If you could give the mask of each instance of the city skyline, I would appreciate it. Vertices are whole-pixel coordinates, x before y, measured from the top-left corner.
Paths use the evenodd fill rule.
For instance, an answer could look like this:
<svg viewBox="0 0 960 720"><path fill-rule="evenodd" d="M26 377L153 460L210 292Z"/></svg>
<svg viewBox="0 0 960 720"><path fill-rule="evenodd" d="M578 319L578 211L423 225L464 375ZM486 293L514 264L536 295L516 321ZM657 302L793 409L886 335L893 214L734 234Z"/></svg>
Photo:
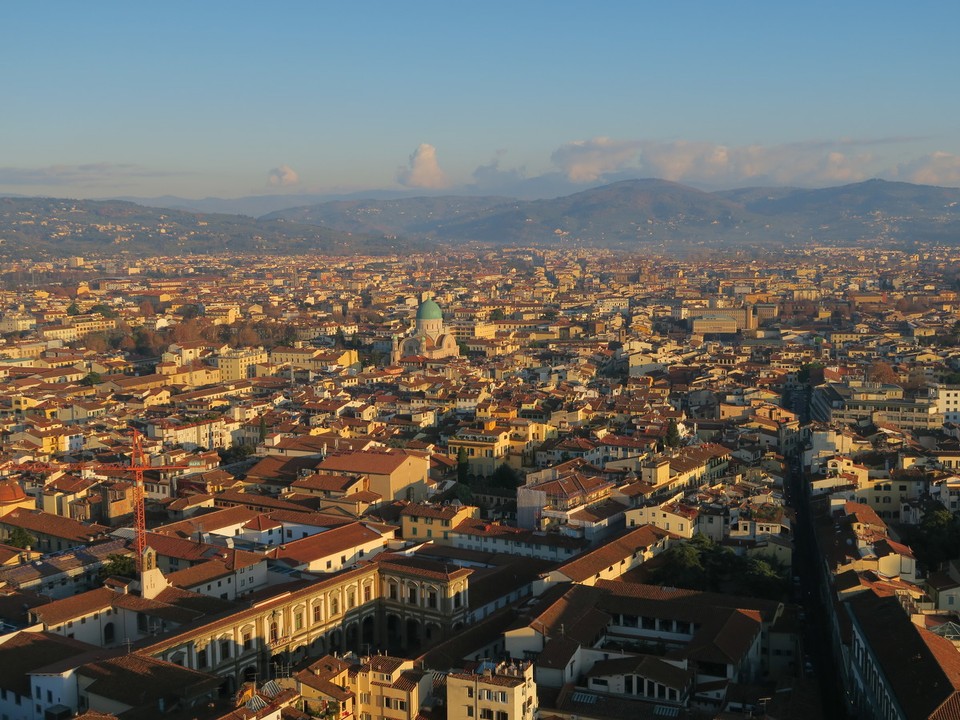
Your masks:
<svg viewBox="0 0 960 720"><path fill-rule="evenodd" d="M80 197L181 195L187 197L389 191L555 196L626 177L658 177L708 189L753 185L827 186L875 178L960 187L960 138L954 123L960 101L947 90L960 53L949 36L960 10L931 2L912 5L909 14L893 3L837 7L830 5L722 7L700 2L668 7L613 3L589 9L575 3L489 3L471 8L421 1L411 5L390 4L261 6L253 3L166 3L161 7L49 4L3 7L0 57L6 67L5 149L0 164L0 193Z"/></svg>

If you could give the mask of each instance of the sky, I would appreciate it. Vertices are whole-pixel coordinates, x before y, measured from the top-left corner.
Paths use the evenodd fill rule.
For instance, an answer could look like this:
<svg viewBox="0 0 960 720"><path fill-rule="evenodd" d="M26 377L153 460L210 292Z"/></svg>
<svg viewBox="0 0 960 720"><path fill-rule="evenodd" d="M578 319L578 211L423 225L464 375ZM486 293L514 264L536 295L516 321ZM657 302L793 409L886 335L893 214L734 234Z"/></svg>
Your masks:
<svg viewBox="0 0 960 720"><path fill-rule="evenodd" d="M875 178L960 187L960 95L958 91L960 3L916 1L671 2L558 0L246 2L242 0L127 2L0 2L0 193L83 198L174 195L189 198L285 194L328 194L384 190L548 197L627 177L658 177L708 189L764 185L829 186Z"/></svg>

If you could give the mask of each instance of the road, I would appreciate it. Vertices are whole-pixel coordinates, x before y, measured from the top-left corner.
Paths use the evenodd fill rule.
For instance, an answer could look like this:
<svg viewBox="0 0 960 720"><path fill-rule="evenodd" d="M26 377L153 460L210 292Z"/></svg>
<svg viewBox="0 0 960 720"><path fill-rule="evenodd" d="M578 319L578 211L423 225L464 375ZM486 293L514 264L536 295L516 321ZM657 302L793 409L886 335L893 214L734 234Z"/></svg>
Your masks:
<svg viewBox="0 0 960 720"><path fill-rule="evenodd" d="M797 510L797 524L794 535L794 575L799 577L798 599L803 609L804 617L802 643L804 656L809 659L813 672L806 671L817 678L820 688L824 717L842 719L848 718L843 700L844 694L831 646L830 622L825 604L822 599L828 596L824 592L822 575L819 570L819 554L808 504L808 497L804 492L801 473L792 467L788 483L791 505Z"/></svg>

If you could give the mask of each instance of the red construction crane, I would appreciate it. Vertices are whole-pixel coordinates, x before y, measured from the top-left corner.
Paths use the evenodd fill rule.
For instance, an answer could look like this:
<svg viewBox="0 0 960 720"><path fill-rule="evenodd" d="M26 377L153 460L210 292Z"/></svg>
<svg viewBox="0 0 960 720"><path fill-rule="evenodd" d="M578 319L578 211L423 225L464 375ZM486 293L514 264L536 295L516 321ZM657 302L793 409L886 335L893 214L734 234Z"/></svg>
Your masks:
<svg viewBox="0 0 960 720"><path fill-rule="evenodd" d="M137 430L133 428L131 460L130 465L99 466L99 470L108 469L132 472L134 476L135 549L135 560L138 573L142 571L143 553L146 547L146 527L144 497L144 484L143 473L148 470L176 470L189 469L189 466L166 465L150 465L149 460L142 447L142 436Z"/></svg>
<svg viewBox="0 0 960 720"><path fill-rule="evenodd" d="M134 473L134 494L133 499L135 519L135 560L138 573L142 570L142 556L146 546L146 529L144 495L144 472L148 470L187 470L190 466L166 465L151 465L142 445L142 436L134 427L132 437L131 461L129 465L95 463L91 468L95 473L110 472ZM85 463L63 464L33 462L7 465L10 470L40 472L49 472L58 470L69 471L79 470L82 474Z"/></svg>

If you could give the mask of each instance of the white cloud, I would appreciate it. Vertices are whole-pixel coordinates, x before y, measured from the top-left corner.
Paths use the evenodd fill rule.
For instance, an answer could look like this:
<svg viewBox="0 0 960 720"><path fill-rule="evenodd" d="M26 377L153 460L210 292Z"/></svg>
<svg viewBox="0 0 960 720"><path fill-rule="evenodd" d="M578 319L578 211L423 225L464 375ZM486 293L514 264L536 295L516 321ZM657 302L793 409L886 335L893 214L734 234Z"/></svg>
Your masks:
<svg viewBox="0 0 960 720"><path fill-rule="evenodd" d="M890 178L919 184L943 186L960 186L960 156L941 151L937 151L933 153L902 164L889 173Z"/></svg>
<svg viewBox="0 0 960 720"><path fill-rule="evenodd" d="M408 187L437 189L446 187L450 184L446 175L439 165L437 158L436 148L430 144L421 143L409 158L409 167L398 168L397 177L398 182Z"/></svg>
<svg viewBox="0 0 960 720"><path fill-rule="evenodd" d="M587 140L579 140L567 143L553 152L551 159L566 175L570 181L580 183L594 182L604 174L623 169L635 161L641 143L633 140L617 140L602 136Z"/></svg>
<svg viewBox="0 0 960 720"><path fill-rule="evenodd" d="M644 142L642 149L639 171L644 174L679 182L716 186L730 186L749 183L762 184L814 186L858 181L872 176L871 168L874 158L870 153L859 151L851 153L845 141L793 143L769 146L755 145L733 147L705 142L675 141L666 143Z"/></svg>
<svg viewBox="0 0 960 720"><path fill-rule="evenodd" d="M286 164L283 164L278 167L271 169L268 174L268 184L272 186L281 187L288 187L298 185L300 181L298 173Z"/></svg>

